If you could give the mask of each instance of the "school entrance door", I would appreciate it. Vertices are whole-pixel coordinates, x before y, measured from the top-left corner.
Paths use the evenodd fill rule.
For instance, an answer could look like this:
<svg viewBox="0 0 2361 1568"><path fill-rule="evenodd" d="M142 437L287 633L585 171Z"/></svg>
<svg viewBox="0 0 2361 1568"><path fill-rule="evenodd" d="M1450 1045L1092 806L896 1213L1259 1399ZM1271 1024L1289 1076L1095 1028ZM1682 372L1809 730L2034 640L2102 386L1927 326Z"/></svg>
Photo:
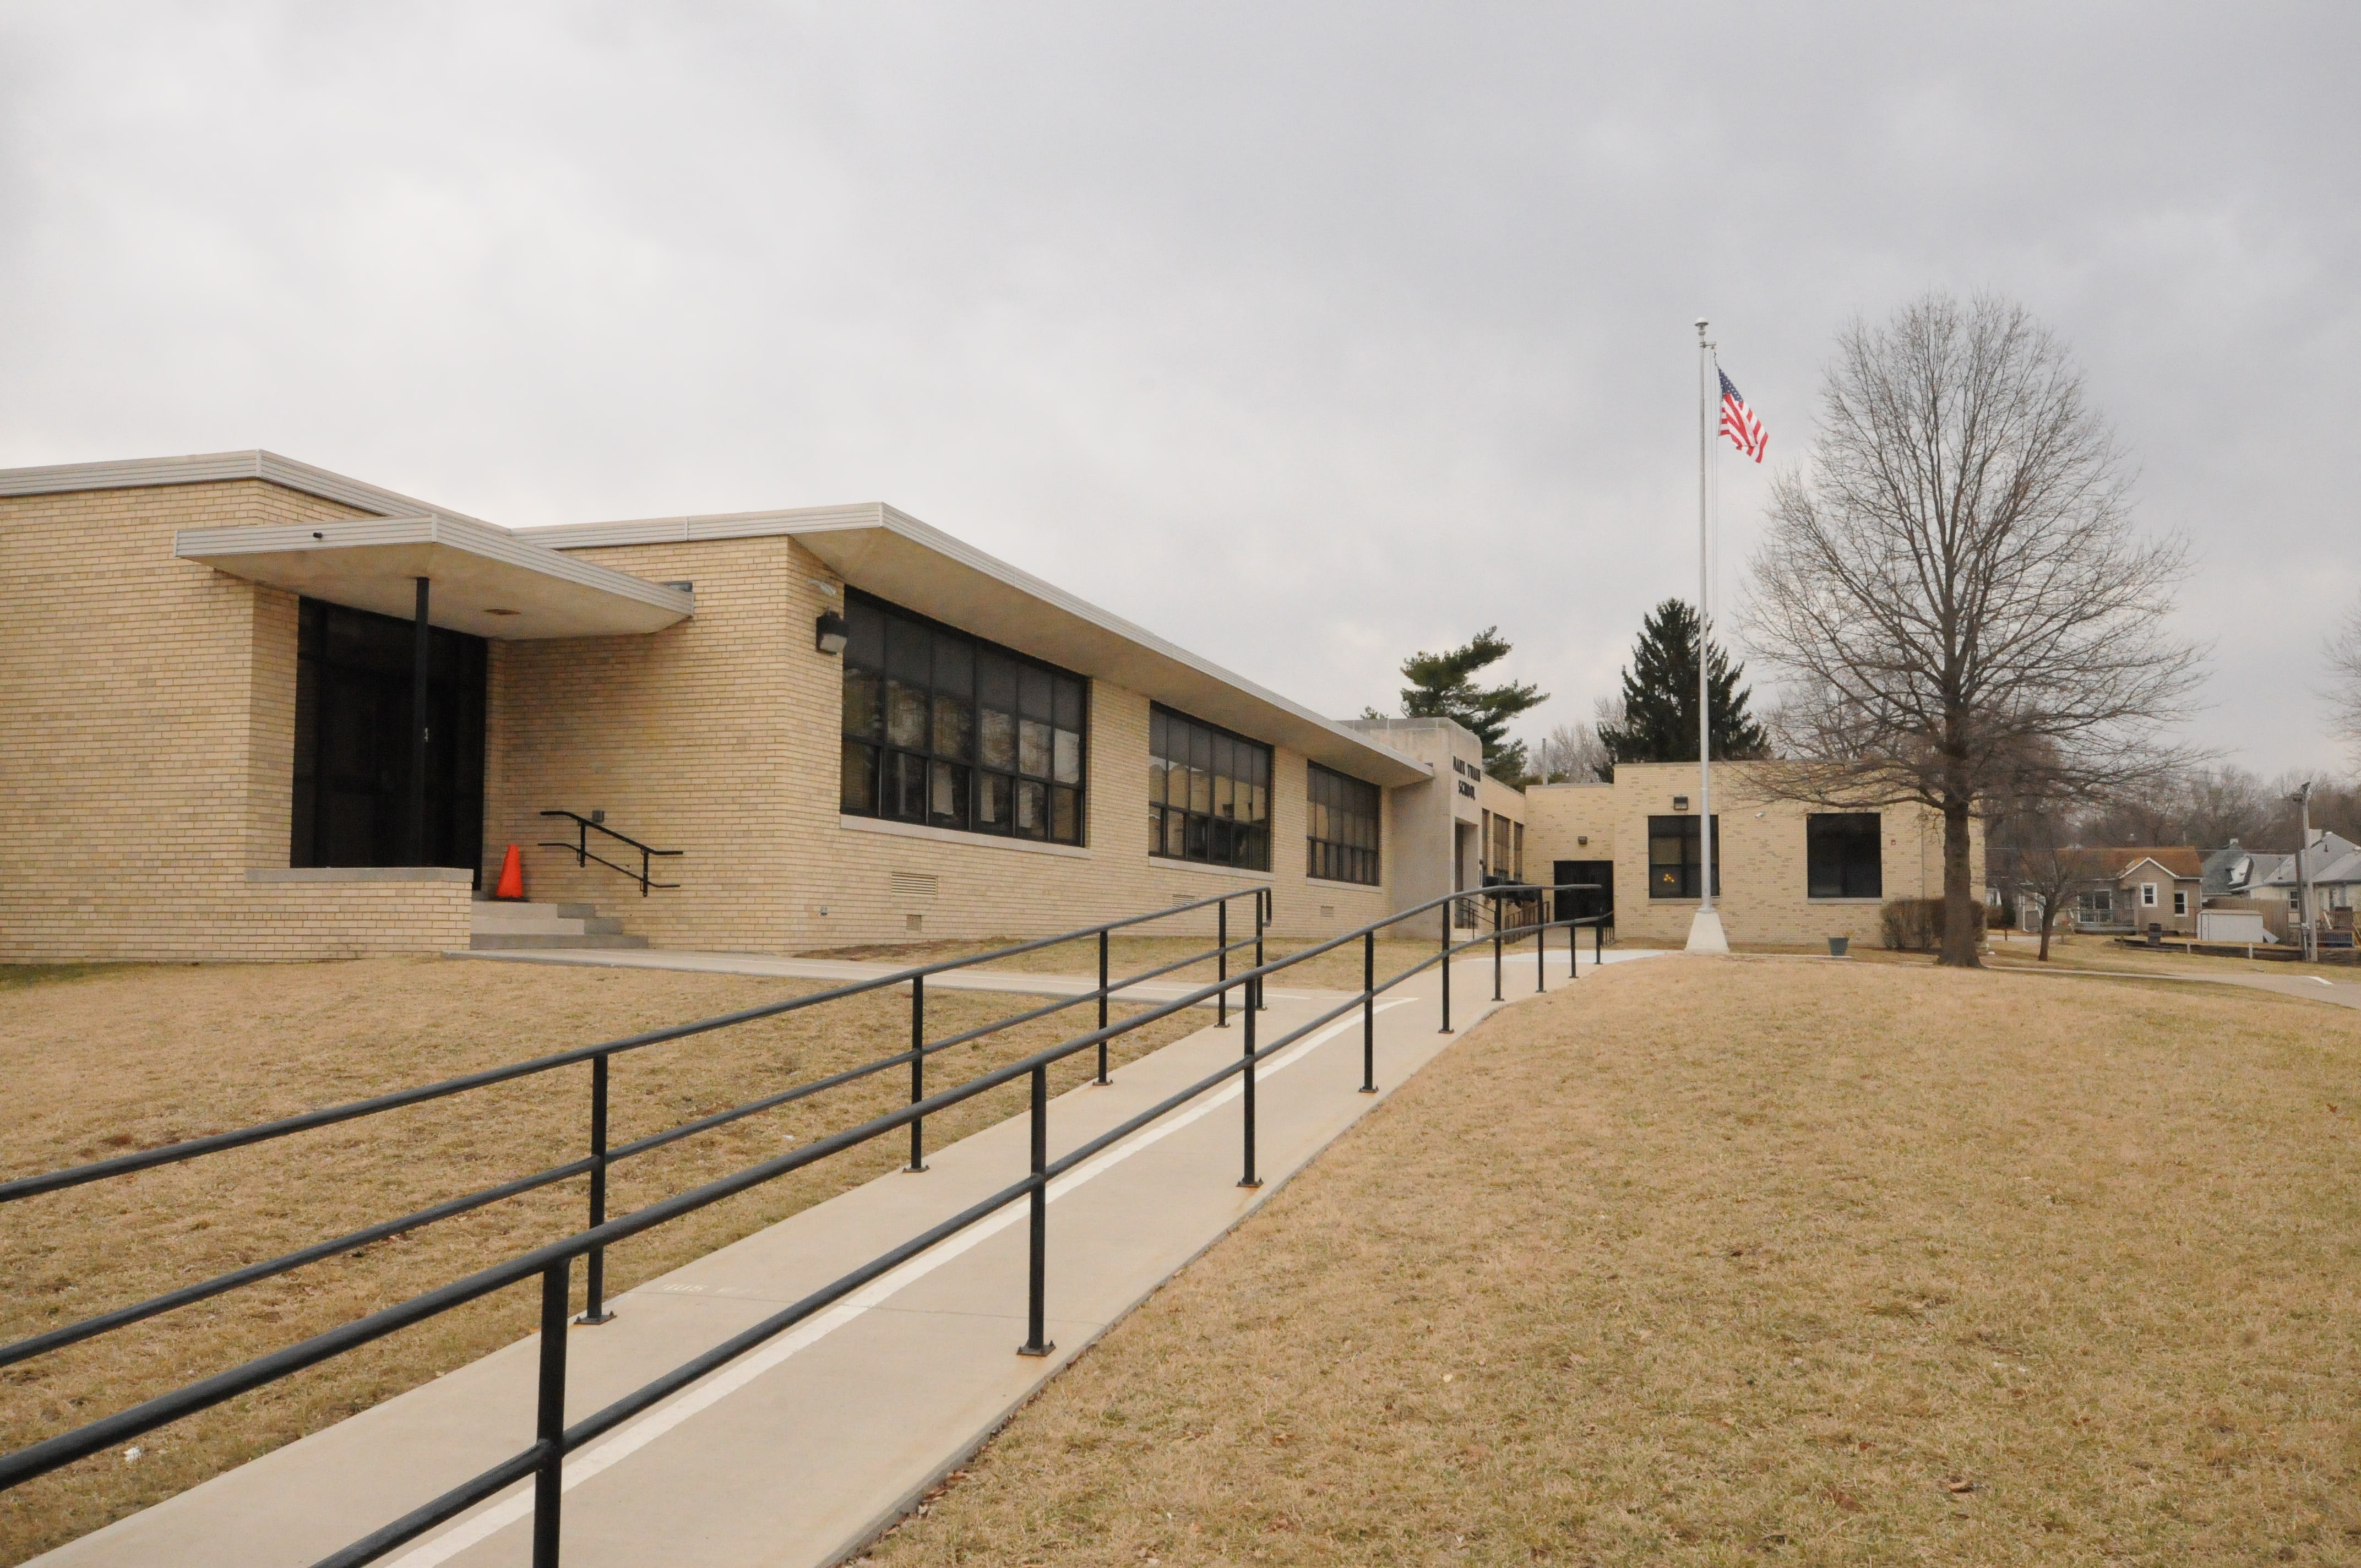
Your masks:
<svg viewBox="0 0 2361 1568"><path fill-rule="evenodd" d="M415 622L304 598L300 603L291 860L294 867L373 867L410 865L412 736L415 642ZM429 635L423 865L473 868L480 879L487 646L483 639L435 627Z"/></svg>

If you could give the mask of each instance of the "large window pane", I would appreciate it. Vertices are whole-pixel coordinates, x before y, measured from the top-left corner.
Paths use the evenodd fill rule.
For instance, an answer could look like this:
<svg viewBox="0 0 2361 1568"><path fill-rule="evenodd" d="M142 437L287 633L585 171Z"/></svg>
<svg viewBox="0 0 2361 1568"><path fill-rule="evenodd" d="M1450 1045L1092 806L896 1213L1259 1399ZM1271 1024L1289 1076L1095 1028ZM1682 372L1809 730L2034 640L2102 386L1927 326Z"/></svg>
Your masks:
<svg viewBox="0 0 2361 1568"><path fill-rule="evenodd" d="M1873 812L1845 814L1816 814L1806 817L1807 896L1814 898L1873 898L1882 896L1881 817Z"/></svg>
<svg viewBox="0 0 2361 1568"><path fill-rule="evenodd" d="M858 595L847 594L848 640L843 674L840 808L847 814L895 817L963 830L1082 841L1088 683L961 632ZM1011 773L1027 773L1043 784L1027 791ZM1052 778L1063 788L1054 798L1046 784Z"/></svg>
<svg viewBox="0 0 2361 1568"><path fill-rule="evenodd" d="M972 743L972 711L962 699L938 692L934 698L932 749L938 756L963 762L971 758Z"/></svg>
<svg viewBox="0 0 2361 1568"><path fill-rule="evenodd" d="M1038 781L1020 779L1016 782L1016 831L1020 837L1045 838L1048 830L1047 785Z"/></svg>
<svg viewBox="0 0 2361 1568"><path fill-rule="evenodd" d="M859 670L847 666L843 696L843 733L848 737L876 738L881 734L883 722L882 682L873 671Z"/></svg>
<svg viewBox="0 0 2361 1568"><path fill-rule="evenodd" d="M1693 816L1653 816L1648 818L1649 895L1652 899L1686 899L1699 897L1702 861L1698 818ZM1720 862L1717 816L1712 829L1715 846L1714 893L1719 894Z"/></svg>
<svg viewBox="0 0 2361 1568"><path fill-rule="evenodd" d="M924 688L900 680L889 680L886 684L886 740L891 746L922 751L927 749L928 734L928 697Z"/></svg>
<svg viewBox="0 0 2361 1568"><path fill-rule="evenodd" d="M1382 807L1382 791L1376 786L1312 763L1306 772L1310 825L1307 863L1311 876L1374 885L1378 883L1378 817Z"/></svg>
<svg viewBox="0 0 2361 1568"><path fill-rule="evenodd" d="M1052 766L1051 729L1049 724L1028 718L1018 719L1018 771L1028 775L1046 778L1050 774Z"/></svg>
<svg viewBox="0 0 2361 1568"><path fill-rule="evenodd" d="M1151 852L1164 856L1268 871L1268 838L1259 825L1267 819L1270 751L1260 743L1165 709L1151 709L1149 800L1163 809L1152 826Z"/></svg>
<svg viewBox="0 0 2361 1568"><path fill-rule="evenodd" d="M987 707L981 712L979 732L979 760L987 766L1013 770L1016 764L1016 722L1012 713Z"/></svg>
<svg viewBox="0 0 2361 1568"><path fill-rule="evenodd" d="M856 740L848 740L843 742L841 755L840 809L849 814L873 815L876 811L876 749Z"/></svg>

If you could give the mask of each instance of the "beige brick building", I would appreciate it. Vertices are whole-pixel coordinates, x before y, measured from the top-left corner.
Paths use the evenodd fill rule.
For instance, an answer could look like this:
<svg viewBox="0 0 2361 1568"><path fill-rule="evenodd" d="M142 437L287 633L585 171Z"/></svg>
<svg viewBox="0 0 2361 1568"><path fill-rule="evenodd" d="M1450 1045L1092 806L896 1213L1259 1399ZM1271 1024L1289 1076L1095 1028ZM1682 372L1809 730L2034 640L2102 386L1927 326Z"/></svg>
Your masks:
<svg viewBox="0 0 2361 1568"><path fill-rule="evenodd" d="M1889 899L1941 896L1942 825L1938 816L1920 806L1840 811L1784 799L1763 787L1760 777L1776 762L1737 762L1712 767L1719 912L1732 944L1818 945L1833 936L1872 946L1880 939L1879 906ZM1535 881L1595 883L1609 890L1618 939L1675 946L1685 943L1699 901L1698 768L1693 762L1618 765L1614 783L1543 785L1525 791L1529 867ZM1971 865L1974 886L1982 887L1983 847L1981 824L1975 827Z"/></svg>
<svg viewBox="0 0 2361 1568"><path fill-rule="evenodd" d="M594 904L663 947L783 952L890 938L1039 934L1225 892L1267 888L1279 930L1319 935L1515 869L1525 799L1482 778L1466 730L1339 725L882 505L511 531L263 452L0 472L0 651L11 696L0 714L0 959L325 958L462 948L508 844L522 845L529 898ZM548 811L570 812L664 851L643 893L637 850ZM622 872L544 845L577 835Z"/></svg>

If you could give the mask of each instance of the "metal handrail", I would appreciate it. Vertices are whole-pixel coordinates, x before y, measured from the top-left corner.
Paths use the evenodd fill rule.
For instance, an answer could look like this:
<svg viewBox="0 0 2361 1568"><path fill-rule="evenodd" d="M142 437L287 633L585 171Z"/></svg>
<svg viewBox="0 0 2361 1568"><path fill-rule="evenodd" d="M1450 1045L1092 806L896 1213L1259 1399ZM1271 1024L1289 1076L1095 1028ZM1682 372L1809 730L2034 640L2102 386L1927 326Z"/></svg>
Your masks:
<svg viewBox="0 0 2361 1568"><path fill-rule="evenodd" d="M682 857L686 851L680 850L657 850L607 827L602 820L586 817L569 810L543 810L540 816L567 817L577 823L577 839L574 844L544 840L535 846L574 850L577 854L578 869L593 860L638 882L644 898L652 889L675 890L682 884L651 882L651 857ZM640 850L642 864L638 873L588 849L588 833L594 829Z"/></svg>
<svg viewBox="0 0 2361 1568"><path fill-rule="evenodd" d="M1227 900L1253 897L1258 959L1270 891L1259 888L1184 905L800 998L367 1102L0 1187L0 1201L126 1171L100 1168L144 1159L143 1168L444 1094L590 1058L598 1090L592 1157L556 1170L593 1176L592 1223L580 1233L0 1458L2 1490L537 1275L542 1279L540 1417L532 1446L321 1562L320 1568L368 1563L524 1477L536 1479L533 1559L536 1568L555 1568L564 1456L939 1242L1024 1197L1033 1205L1027 1354L1048 1354L1043 1335L1047 1186L1059 1175L1234 1076L1244 1076L1244 1186L1256 1187L1255 1065L1357 1006L1363 1010L1363 1092L1374 1092L1374 999L1429 968L1442 965L1442 1029L1450 1033L1450 959L1488 940L1495 949L1495 998L1499 996L1503 941L1535 936L1537 990L1545 987L1548 930L1569 929L1569 976L1578 975L1576 928L1593 927L1596 954L1603 956L1603 916L1550 922L1453 943L1453 905L1491 890L1454 892L1237 974L1228 974L1226 929ZM1032 1169L1027 1177L914 1237L570 1428L563 1426L566 1310L573 1258L589 1260L592 1321L599 1321L598 1271L606 1246L907 1125L917 1169L924 1118L1021 1077L1032 1080ZM603 1146L606 1059L616 1052L905 981L912 986L914 1049L609 1151ZM923 977L1096 933L1100 948L1099 986L1024 1017L1095 999L1099 1027L930 1096L923 1093L923 1058L956 1041L922 1041ZM906 1060L914 1067L913 1098L908 1105L614 1220L603 1216L603 1174L609 1160ZM1226 1026L1228 992L1245 990L1243 1055L1235 1061L1053 1161L1046 1156L1049 1066L1095 1047L1104 1083L1108 1040L1212 1000ZM1109 932L1211 905L1217 908L1218 945L1215 950L1223 968L1217 981L1114 1024L1107 1023ZM1266 978L1358 939L1364 946L1363 990L1266 1045L1257 1046L1257 1017ZM1379 984L1374 972L1377 932L1442 907L1440 949Z"/></svg>

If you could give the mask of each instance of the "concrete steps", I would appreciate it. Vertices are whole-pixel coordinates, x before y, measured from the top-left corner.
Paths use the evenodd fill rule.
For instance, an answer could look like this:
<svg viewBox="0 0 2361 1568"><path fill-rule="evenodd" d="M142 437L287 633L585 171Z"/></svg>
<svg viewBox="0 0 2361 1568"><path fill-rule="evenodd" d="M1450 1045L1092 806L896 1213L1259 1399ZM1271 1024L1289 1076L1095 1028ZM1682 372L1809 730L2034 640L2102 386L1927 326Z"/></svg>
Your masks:
<svg viewBox="0 0 2361 1568"><path fill-rule="evenodd" d="M479 898L472 905L471 950L621 948L642 949L649 946L646 937L623 933L620 919L598 915L594 905L585 903L544 903L496 901Z"/></svg>

